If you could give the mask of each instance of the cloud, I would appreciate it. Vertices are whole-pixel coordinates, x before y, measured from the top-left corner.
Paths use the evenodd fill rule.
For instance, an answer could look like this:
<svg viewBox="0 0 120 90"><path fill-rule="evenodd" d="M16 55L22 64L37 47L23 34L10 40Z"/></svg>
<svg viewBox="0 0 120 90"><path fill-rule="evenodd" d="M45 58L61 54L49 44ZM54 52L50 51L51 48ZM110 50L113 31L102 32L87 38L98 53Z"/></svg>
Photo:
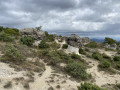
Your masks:
<svg viewBox="0 0 120 90"><path fill-rule="evenodd" d="M91 33L89 32L96 33L105 33L118 34L120 26L120 0L0 0L0 25L11 27L21 28L30 27L35 27L41 25L43 26L43 30L61 32L67 31L68 32L74 31L76 32L80 32Z"/></svg>

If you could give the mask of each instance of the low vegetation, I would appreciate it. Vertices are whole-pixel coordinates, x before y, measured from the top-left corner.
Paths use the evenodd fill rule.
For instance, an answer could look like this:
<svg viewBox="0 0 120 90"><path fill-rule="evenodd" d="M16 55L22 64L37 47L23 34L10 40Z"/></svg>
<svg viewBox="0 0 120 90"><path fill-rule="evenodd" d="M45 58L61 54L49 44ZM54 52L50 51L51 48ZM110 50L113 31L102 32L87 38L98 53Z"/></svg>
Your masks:
<svg viewBox="0 0 120 90"><path fill-rule="evenodd" d="M24 56L21 54L20 53L18 49L12 45L8 45L5 51L5 54L2 56L1 60L5 62L7 61L8 62L13 62L13 61L17 62L24 61L25 60L25 56Z"/></svg>
<svg viewBox="0 0 120 90"><path fill-rule="evenodd" d="M6 42L10 42L14 41L14 37L9 35L10 34L7 34L3 32L1 32L0 35L0 41Z"/></svg>
<svg viewBox="0 0 120 90"><path fill-rule="evenodd" d="M63 44L62 48L65 49L69 48L68 47L68 44Z"/></svg>
<svg viewBox="0 0 120 90"><path fill-rule="evenodd" d="M78 87L78 90L106 90L104 89L103 89L98 86L94 84L84 82L86 83L82 84L80 84L82 85Z"/></svg>
<svg viewBox="0 0 120 90"><path fill-rule="evenodd" d="M85 55L86 54L85 50L84 50L81 48L79 48L79 54L84 54Z"/></svg>
<svg viewBox="0 0 120 90"><path fill-rule="evenodd" d="M97 48L102 47L102 45L93 41L92 40L89 44L85 45L86 47L93 48Z"/></svg>
<svg viewBox="0 0 120 90"><path fill-rule="evenodd" d="M67 72L72 76L74 77L82 80L89 79L91 75L86 72L86 68L83 64L78 62L76 62L72 63L67 64L66 68L65 66L66 73Z"/></svg>
<svg viewBox="0 0 120 90"><path fill-rule="evenodd" d="M117 43L117 41L111 38L106 37L104 41L104 43L107 43L111 45L112 44Z"/></svg>
<svg viewBox="0 0 120 90"><path fill-rule="evenodd" d="M111 65L109 61L105 60L104 60L100 62L99 67L102 68L109 68Z"/></svg>
<svg viewBox="0 0 120 90"><path fill-rule="evenodd" d="M45 36L45 41L50 42L56 41L55 40L54 35L52 34L48 34L47 30L45 33L46 37Z"/></svg>
<svg viewBox="0 0 120 90"><path fill-rule="evenodd" d="M98 52L97 51L93 53L92 56L93 58L100 61L104 59L103 58L102 55Z"/></svg>
<svg viewBox="0 0 120 90"><path fill-rule="evenodd" d="M49 48L49 44L47 44L45 40L42 40L38 46L40 49L44 49Z"/></svg>
<svg viewBox="0 0 120 90"><path fill-rule="evenodd" d="M20 41L24 44L28 46L32 46L34 42L34 38L30 36L25 36L21 38Z"/></svg>

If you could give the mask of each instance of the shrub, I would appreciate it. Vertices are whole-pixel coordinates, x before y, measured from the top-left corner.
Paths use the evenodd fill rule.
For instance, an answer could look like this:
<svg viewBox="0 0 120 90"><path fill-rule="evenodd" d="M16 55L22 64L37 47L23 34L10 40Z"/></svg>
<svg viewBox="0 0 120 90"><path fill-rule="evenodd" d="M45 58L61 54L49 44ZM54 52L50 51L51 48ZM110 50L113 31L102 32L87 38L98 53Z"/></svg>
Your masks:
<svg viewBox="0 0 120 90"><path fill-rule="evenodd" d="M0 32L4 30L4 27L2 26L0 26Z"/></svg>
<svg viewBox="0 0 120 90"><path fill-rule="evenodd" d="M106 37L104 41L104 43L112 44L117 43L117 41L111 38Z"/></svg>
<svg viewBox="0 0 120 90"><path fill-rule="evenodd" d="M63 44L62 48L65 49L69 48L68 47L68 44Z"/></svg>
<svg viewBox="0 0 120 90"><path fill-rule="evenodd" d="M87 83L85 82L84 84L80 84L82 85L78 87L78 90L103 90L103 89L96 85L90 84L92 83Z"/></svg>
<svg viewBox="0 0 120 90"><path fill-rule="evenodd" d="M99 60L103 60L103 59L100 53L98 52L94 52L92 55L93 58Z"/></svg>
<svg viewBox="0 0 120 90"><path fill-rule="evenodd" d="M24 44L28 46L32 46L34 42L34 38L30 36L25 36L21 38L20 41Z"/></svg>
<svg viewBox="0 0 120 90"><path fill-rule="evenodd" d="M103 61L101 61L99 65L100 68L109 68L111 64L109 64L111 63L105 60Z"/></svg>
<svg viewBox="0 0 120 90"><path fill-rule="evenodd" d="M19 35L19 30L14 28L7 28L3 31L7 34L17 36Z"/></svg>
<svg viewBox="0 0 120 90"><path fill-rule="evenodd" d="M111 57L110 57L104 53L102 54L103 58L107 59L111 59Z"/></svg>
<svg viewBox="0 0 120 90"><path fill-rule="evenodd" d="M25 59L26 58L22 55L20 53L17 48L14 47L14 46L8 45L10 46L7 46L5 53L2 58L2 60L11 61L24 61Z"/></svg>
<svg viewBox="0 0 120 90"><path fill-rule="evenodd" d="M81 59L81 58L78 54L72 53L71 56L72 59Z"/></svg>
<svg viewBox="0 0 120 90"><path fill-rule="evenodd" d="M1 33L0 34L0 41L9 42L10 42L14 41L14 37L11 36L3 32Z"/></svg>
<svg viewBox="0 0 120 90"><path fill-rule="evenodd" d="M72 76L76 78L84 80L84 79L88 79L90 76L91 75L87 74L86 69L85 65L84 67L83 64L75 62L73 63L66 64L68 65L65 67L66 72L67 72Z"/></svg>
<svg viewBox="0 0 120 90"><path fill-rule="evenodd" d="M115 85L119 88L117 89L120 89L120 84Z"/></svg>
<svg viewBox="0 0 120 90"><path fill-rule="evenodd" d="M59 49L60 48L60 44L59 44L54 41L54 42L51 43L50 46L52 49Z"/></svg>
<svg viewBox="0 0 120 90"><path fill-rule="evenodd" d="M120 56L114 56L113 60L116 61L120 61Z"/></svg>
<svg viewBox="0 0 120 90"><path fill-rule="evenodd" d="M100 46L96 43L97 42L92 41L88 44L84 46L91 48L96 48Z"/></svg>
<svg viewBox="0 0 120 90"><path fill-rule="evenodd" d="M55 40L54 35L50 34L49 35L47 31L45 31L46 38L45 39L46 41L51 42Z"/></svg>
<svg viewBox="0 0 120 90"><path fill-rule="evenodd" d="M81 48L79 48L79 54L84 54L85 56L86 52Z"/></svg>
<svg viewBox="0 0 120 90"><path fill-rule="evenodd" d="M49 44L47 44L43 39L38 46L40 49L44 49L49 48Z"/></svg>

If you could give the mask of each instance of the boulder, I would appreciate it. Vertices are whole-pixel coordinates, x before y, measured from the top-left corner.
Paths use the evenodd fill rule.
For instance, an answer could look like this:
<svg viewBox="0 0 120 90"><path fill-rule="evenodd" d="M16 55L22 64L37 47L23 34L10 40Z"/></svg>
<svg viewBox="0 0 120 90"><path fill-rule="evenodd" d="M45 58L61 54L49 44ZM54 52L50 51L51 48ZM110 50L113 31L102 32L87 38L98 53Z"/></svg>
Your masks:
<svg viewBox="0 0 120 90"><path fill-rule="evenodd" d="M45 38L45 33L41 30L39 30L35 28L26 28L18 30L20 31L20 35L23 36L30 36L34 37L35 40L43 40L44 36Z"/></svg>
<svg viewBox="0 0 120 90"><path fill-rule="evenodd" d="M77 34L73 34L69 37L66 37L66 40L67 44L71 45L71 46L79 48L83 46L84 45L88 44L90 41L91 40L87 37L82 38L76 35Z"/></svg>

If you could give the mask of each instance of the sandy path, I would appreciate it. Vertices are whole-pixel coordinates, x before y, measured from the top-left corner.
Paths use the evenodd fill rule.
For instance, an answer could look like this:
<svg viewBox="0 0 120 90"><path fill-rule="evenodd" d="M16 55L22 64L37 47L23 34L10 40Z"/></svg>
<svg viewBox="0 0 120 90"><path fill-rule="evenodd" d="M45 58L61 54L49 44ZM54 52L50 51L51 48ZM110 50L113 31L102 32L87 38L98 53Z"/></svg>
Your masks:
<svg viewBox="0 0 120 90"><path fill-rule="evenodd" d="M93 82L100 86L107 84L115 84L117 83L115 82L120 83L120 75L119 74L111 75L107 73L106 73L103 71L98 71L98 62L89 58L85 57L84 59L88 62L90 63L88 64L92 67L90 68L89 69L88 67L87 72L91 74L95 80L95 82Z"/></svg>
<svg viewBox="0 0 120 90"><path fill-rule="evenodd" d="M106 51L103 49L98 49L98 50L102 55L104 53L111 57L112 55L113 57L116 53L117 52L111 51Z"/></svg>
<svg viewBox="0 0 120 90"><path fill-rule="evenodd" d="M35 82L30 84L30 86L31 90L46 90L46 87L47 89L49 85L46 83L46 79L51 75L52 70L50 66L46 66L46 70L44 72L41 77L37 76L36 75L36 79Z"/></svg>

